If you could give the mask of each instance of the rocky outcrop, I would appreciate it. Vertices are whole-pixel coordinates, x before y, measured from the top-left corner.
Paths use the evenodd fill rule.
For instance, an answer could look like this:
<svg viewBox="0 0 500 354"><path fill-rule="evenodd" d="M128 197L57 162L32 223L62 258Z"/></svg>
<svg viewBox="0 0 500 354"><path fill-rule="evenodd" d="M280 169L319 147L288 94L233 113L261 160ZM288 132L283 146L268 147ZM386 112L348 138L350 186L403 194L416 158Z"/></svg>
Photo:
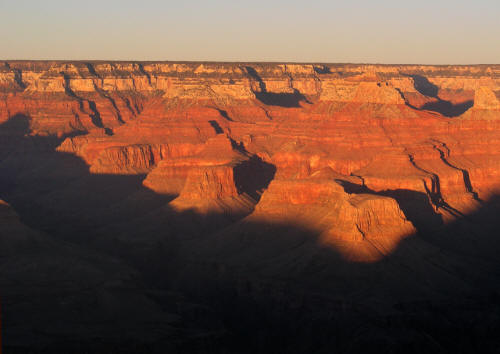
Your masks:
<svg viewBox="0 0 500 354"><path fill-rule="evenodd" d="M367 262L378 260L386 254L390 253L402 239L417 232L407 219L395 200L391 198L372 194L348 194L342 186L342 180L323 179L324 176L316 174L313 178L301 179L275 179L264 193L255 211L251 216L247 217L248 221L289 224L301 228L312 229L318 234L322 244L335 246L344 242L350 243L355 242L357 246L349 249L347 253L342 255L348 259ZM385 245L383 250L372 247L374 242L381 242Z"/></svg>
<svg viewBox="0 0 500 354"><path fill-rule="evenodd" d="M500 110L500 101L495 94L491 88L482 86L475 90L474 105L474 109L496 110Z"/></svg>
<svg viewBox="0 0 500 354"><path fill-rule="evenodd" d="M183 187L180 191L179 196L170 203L175 209L180 211L192 209L201 214L235 214L248 213L253 207L255 202L248 196L243 195L243 191L238 191L234 170L238 164L242 164L248 161L248 157L233 148L230 139L221 133L220 135L208 140L200 153L194 156L177 159L168 165L164 164L158 168L170 170L173 175L180 171L174 180L184 177ZM155 186L151 179L145 179L145 185ZM169 183L169 179L164 179L162 183ZM165 171L162 176L165 177Z"/></svg>
<svg viewBox="0 0 500 354"><path fill-rule="evenodd" d="M358 87L352 100L352 102L365 103L392 104L400 104L404 105L406 103L400 93L394 88L388 86L388 83L366 82L361 82Z"/></svg>

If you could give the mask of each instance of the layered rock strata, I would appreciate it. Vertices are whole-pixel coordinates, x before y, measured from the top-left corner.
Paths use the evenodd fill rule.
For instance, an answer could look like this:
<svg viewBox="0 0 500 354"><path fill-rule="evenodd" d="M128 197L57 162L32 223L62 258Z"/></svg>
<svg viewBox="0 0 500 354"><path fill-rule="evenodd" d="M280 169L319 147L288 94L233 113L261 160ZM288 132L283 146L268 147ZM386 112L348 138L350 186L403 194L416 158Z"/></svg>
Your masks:
<svg viewBox="0 0 500 354"><path fill-rule="evenodd" d="M254 352L276 351L264 338L309 338L314 345L279 347L279 351L331 351L331 347L317 347L334 339L341 352L366 352L351 341L382 340L401 335L413 344L416 332L433 346L484 353L485 333L496 339L494 309L480 297L498 295L498 219L500 184L500 66L449 66L322 64L8 61L0 64L0 199L1 238L0 259L2 314L8 342L21 345L24 339L43 344L69 338L79 344L111 341L114 351L129 351L128 340L159 341L159 353L167 343L176 345L179 353L218 345L221 337L251 332ZM449 344L449 324L466 323L455 332L461 336ZM381 323L396 328L388 335L379 332ZM473 327L477 336L466 343L462 341ZM417 327L428 322L437 327ZM184 339L194 346L184 348Z"/></svg>
<svg viewBox="0 0 500 354"><path fill-rule="evenodd" d="M345 203L351 207L329 212L333 230L330 237L358 240L373 232L382 237L394 227L383 216L372 232L360 230L367 214L359 209L361 205L375 215L391 210L397 220L401 219L401 235L411 232L405 223L425 224L425 220L412 220L398 207L409 195L422 196L438 216L447 222L476 208L500 188L495 176L499 170L498 144L500 69L495 66L412 66L188 63L28 62L4 62L0 74L0 83L3 98L0 103L0 120L5 122L20 114L30 120L30 135L67 136L56 150L80 156L94 174L146 174L144 185L156 192L176 196L171 205L181 209L191 208L206 213L210 210L229 212L234 208L252 210L257 204L254 219L264 207L237 188L234 173L236 166L254 157L263 163L275 166L277 178L265 192L262 201L271 215L274 207L285 216L297 206ZM312 176L327 168L336 174L336 178L316 179ZM325 188L320 194L325 201L301 202L301 194L306 199ZM345 193L351 193L353 202L346 201ZM346 190L333 193L329 186ZM307 223L314 225L319 221L312 217Z"/></svg>

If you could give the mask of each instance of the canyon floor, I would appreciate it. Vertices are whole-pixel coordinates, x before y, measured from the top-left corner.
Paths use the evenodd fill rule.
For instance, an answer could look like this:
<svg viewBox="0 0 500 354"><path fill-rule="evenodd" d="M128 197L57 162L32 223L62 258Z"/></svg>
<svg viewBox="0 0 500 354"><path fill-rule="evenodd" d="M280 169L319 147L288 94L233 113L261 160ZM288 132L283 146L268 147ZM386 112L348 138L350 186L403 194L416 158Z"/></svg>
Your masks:
<svg viewBox="0 0 500 354"><path fill-rule="evenodd" d="M6 353L500 353L500 65L454 66L248 63L1 61L0 67L0 293L2 344Z"/></svg>

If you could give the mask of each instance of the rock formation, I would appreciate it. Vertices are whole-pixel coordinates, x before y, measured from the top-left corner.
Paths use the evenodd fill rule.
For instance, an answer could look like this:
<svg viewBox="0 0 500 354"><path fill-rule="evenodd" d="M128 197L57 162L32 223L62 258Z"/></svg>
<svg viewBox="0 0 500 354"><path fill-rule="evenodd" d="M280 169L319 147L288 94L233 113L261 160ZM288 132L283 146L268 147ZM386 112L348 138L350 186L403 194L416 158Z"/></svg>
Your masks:
<svg viewBox="0 0 500 354"><path fill-rule="evenodd" d="M381 202L362 203L376 214L392 192L407 191L425 194L436 213L448 222L476 208L480 200L487 200L500 186L495 179L487 178L484 171L495 172L500 161L495 148L499 102L495 93L500 87L498 67L462 67L315 65L178 63L27 62L4 62L0 79L3 90L0 120L5 121L16 115L30 117L30 135L66 137L56 150L78 156L88 164L91 173L102 174L146 175L144 185L156 192L175 196L171 205L184 210L191 208L203 213L213 210L229 212L232 208L253 210L257 201L241 200L244 193L235 186L234 167L253 157L276 168L277 179L265 194L278 193L272 197L286 207L295 204L287 196L295 194L312 198L311 189L320 189L335 183L331 177L306 188L302 183L327 167L337 174L336 181L347 184L355 176L359 185ZM359 240L359 220L348 225L353 240ZM337 195L330 202L336 203L343 198ZM472 129L474 133L473 144L469 133ZM342 238L350 238L344 231Z"/></svg>
<svg viewBox="0 0 500 354"><path fill-rule="evenodd" d="M401 302L449 294L450 287L466 293L475 282L490 285L496 274L491 237L479 238L471 247L470 235L483 234L474 225L483 224L489 235L491 214L483 215L485 206L496 205L500 184L500 66L459 66L221 63L9 61L0 64L0 197L10 204L0 204L5 234L0 241L2 275L18 277L12 254L20 248L36 248L44 237L54 238L54 248L43 246L44 257L52 257L58 268L66 264L60 253L75 258L76 276L85 285L88 271L106 283L110 269L131 278L129 267L137 268L147 284L165 289L185 286L196 295L209 289L191 289L203 279L231 279L232 292L256 295L269 281L278 294L280 281L294 283L297 297L330 293L343 299L366 293L373 275L381 276L381 289L389 289L388 282L404 284L393 297ZM393 301L382 290L358 301L367 306ZM406 282L413 277L424 277L431 267L437 274L423 289ZM179 310L182 326L197 326L200 317ZM71 246L106 254L102 260L86 259ZM139 295L145 314L140 321L158 309ZM28 262L22 257L20 279L29 279ZM14 283L6 283L11 299L21 292ZM364 282L361 290L345 269L349 269ZM119 296L114 289L101 295L111 302ZM336 288L326 280L344 278L343 288ZM127 264L112 265L107 257L125 259ZM430 260L422 267L413 266L417 259ZM213 338L213 326L201 332ZM170 333L170 321L160 318L166 329ZM473 267L479 256L486 263ZM140 287L128 278L123 284ZM394 264L406 263L404 272ZM96 270L86 267L95 260ZM51 284L63 280L54 276Z"/></svg>

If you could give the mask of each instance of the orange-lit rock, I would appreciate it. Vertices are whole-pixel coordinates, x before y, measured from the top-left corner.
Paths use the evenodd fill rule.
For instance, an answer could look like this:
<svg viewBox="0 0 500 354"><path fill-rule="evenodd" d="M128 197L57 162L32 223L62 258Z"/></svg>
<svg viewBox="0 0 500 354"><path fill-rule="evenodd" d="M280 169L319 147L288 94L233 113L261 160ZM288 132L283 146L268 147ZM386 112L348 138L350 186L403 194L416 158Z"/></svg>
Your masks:
<svg viewBox="0 0 500 354"><path fill-rule="evenodd" d="M187 210L192 209L202 214L213 213L231 214L236 213L245 213L252 209L255 202L248 196L243 195L243 191L238 191L234 173L236 166L247 161L248 157L234 149L229 138L222 133L206 142L204 148L198 154L166 162L151 172L152 178L145 179L144 184L155 190L155 180L159 181L158 174L162 176L160 180L159 191L172 192L172 190L162 190L162 187L169 183L169 177L173 179L172 184L184 186L179 191L179 196L170 203L176 210ZM178 180L183 180L179 184Z"/></svg>
<svg viewBox="0 0 500 354"><path fill-rule="evenodd" d="M91 174L114 175L145 175L143 185L156 193L171 195L170 205L180 211L193 210L199 213L235 213L254 218L286 218L317 229L329 240L398 239L415 231L414 227L425 225L425 218L407 206L424 207L447 223L478 208L481 202L500 189L496 176L500 174L499 103L500 75L497 67L340 65L177 63L29 62L6 62L0 72L0 84L3 98L0 102L0 122L18 114L30 118L30 134L66 137L56 150L83 158ZM241 187L266 172L270 177L259 186ZM251 174L248 166L262 172Z"/></svg>
<svg viewBox="0 0 500 354"><path fill-rule="evenodd" d="M341 184L353 179L346 177L344 181L338 178L334 180L324 179L325 174L317 174L309 179L298 179L286 180L278 178L271 182L254 212L247 220L252 221L263 221L295 225L299 227L312 229L320 235L321 241L328 245L346 241L359 243L359 253L354 247L345 256L352 259L367 261L375 261L395 248L401 239L417 232L412 224L408 221L395 200L389 197L370 194L347 194ZM370 252L369 258L365 258L367 248L371 248L372 242L383 239L385 243L385 250L381 251Z"/></svg>
<svg viewBox="0 0 500 354"><path fill-rule="evenodd" d="M475 90L474 103L474 109L500 110L500 102L493 90L484 86L482 86Z"/></svg>

